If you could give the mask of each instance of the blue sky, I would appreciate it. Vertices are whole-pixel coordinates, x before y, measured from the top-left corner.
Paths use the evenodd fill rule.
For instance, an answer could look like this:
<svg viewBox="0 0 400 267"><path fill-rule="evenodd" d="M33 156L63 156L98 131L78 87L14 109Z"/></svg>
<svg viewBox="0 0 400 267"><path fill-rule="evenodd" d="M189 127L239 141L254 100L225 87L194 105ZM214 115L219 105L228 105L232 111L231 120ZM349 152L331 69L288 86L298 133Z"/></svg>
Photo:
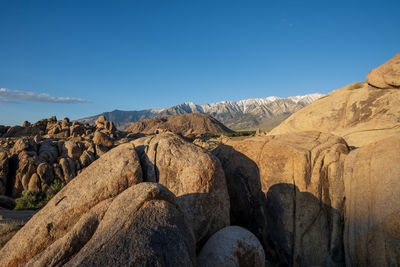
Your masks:
<svg viewBox="0 0 400 267"><path fill-rule="evenodd" d="M318 92L327 93L351 83L365 80L367 72L388 60L400 51L400 38L399 1L255 1L216 0L154 1L98 1L73 0L44 1L0 0L0 88L7 88L0 92L0 124L11 125L20 124L25 120L34 121L55 115L60 119L67 117L75 119L117 109L126 110L135 110L166 107L188 101L200 104L225 100L237 100L275 95L282 97Z"/></svg>

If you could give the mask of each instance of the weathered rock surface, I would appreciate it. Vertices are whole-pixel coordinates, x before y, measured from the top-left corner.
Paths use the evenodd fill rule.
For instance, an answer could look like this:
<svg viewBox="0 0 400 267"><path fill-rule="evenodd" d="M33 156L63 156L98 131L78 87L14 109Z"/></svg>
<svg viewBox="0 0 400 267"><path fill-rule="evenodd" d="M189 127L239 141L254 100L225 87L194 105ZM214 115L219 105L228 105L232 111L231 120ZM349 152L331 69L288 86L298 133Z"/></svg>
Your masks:
<svg viewBox="0 0 400 267"><path fill-rule="evenodd" d="M97 145L101 145L105 147L111 147L113 144L112 139L104 133L99 131L97 131L94 133L93 142Z"/></svg>
<svg viewBox="0 0 400 267"><path fill-rule="evenodd" d="M344 242L346 254L346 265L351 266L398 266L400 262L400 166L400 136L397 135L352 151L345 160L344 175L346 200L345 205L345 229Z"/></svg>
<svg viewBox="0 0 400 267"><path fill-rule="evenodd" d="M55 244L61 239L69 236L72 238L71 242L79 242L70 248L74 249L86 239L90 231L79 226L95 229L96 224L96 218L100 218L103 211L107 209L106 207L111 200L129 187L142 181L142 171L139 159L131 143L119 146L103 156L84 170L79 176L74 179L66 186L19 231L4 247L0 252L0 266L21 266L25 264L30 260ZM78 251L59 251L60 254L65 253L65 257L70 257ZM81 231L82 239L73 239L74 231Z"/></svg>
<svg viewBox="0 0 400 267"><path fill-rule="evenodd" d="M217 120L210 116L204 114L198 113L191 114L173 115L161 117L157 117L133 123L126 131L134 133L142 133L151 134L161 130L169 131L185 136L199 135L207 133L220 133L233 132Z"/></svg>
<svg viewBox="0 0 400 267"><path fill-rule="evenodd" d="M332 133L343 137L350 146L359 147L391 136L400 134L400 90L398 90L400 85L400 53L393 58L367 75L367 82L354 84L345 87L337 90L319 99L310 105L300 110L291 116L270 132L271 135L305 131L316 131ZM384 91L380 88L386 88Z"/></svg>
<svg viewBox="0 0 400 267"><path fill-rule="evenodd" d="M174 195L161 185L153 183L141 183L130 187L115 197L100 202L78 220L72 229L30 260L26 266L57 266L62 264L69 266L195 266L195 240Z"/></svg>
<svg viewBox="0 0 400 267"><path fill-rule="evenodd" d="M214 152L220 160L225 171L231 203L231 219L233 224L237 224L248 229L256 235L263 244L268 259L273 262L291 266L340 266L344 264L344 259L342 243L343 227L341 223L343 213L344 197L344 186L341 169L343 158L348 152L347 145L342 138L328 134L316 132L305 132L301 133L250 138L242 141L232 141L217 148Z"/></svg>
<svg viewBox="0 0 400 267"><path fill-rule="evenodd" d="M370 85L378 88L387 89L400 89L400 53L399 53L384 64L369 72L366 78L366 80Z"/></svg>
<svg viewBox="0 0 400 267"><path fill-rule="evenodd" d="M178 200L184 211L187 219L194 231L198 245L205 242L211 235L220 229L230 224L229 215L229 198L227 190L225 176L220 163L218 159L210 153L192 144L185 141L178 136L172 133L164 133L157 135L138 139L133 141L140 157L144 175L144 181L157 182L165 186L177 196Z"/></svg>
<svg viewBox="0 0 400 267"><path fill-rule="evenodd" d="M228 267L234 266L243 267L261 267L265 266L265 254L262 245L252 233L242 227L236 226L230 226L225 228L224 228L216 233L206 242L198 256L198 266L203 267L215 267L213 266Z"/></svg>
<svg viewBox="0 0 400 267"><path fill-rule="evenodd" d="M44 119L32 124L25 122L21 128L25 129L26 135L31 135L34 127L40 133L34 137L8 133L9 137L0 137L0 195L5 195L19 198L24 190L37 190L45 192L49 189L53 182L59 181L64 185L74 178L80 172L94 161L113 147L119 144L128 142L135 138L127 138L125 133L116 130L112 123L106 120L100 120L97 128L89 125L83 125L77 122L70 122L68 118L58 122L55 117L48 119ZM103 139L94 138L95 133L100 134ZM95 145L96 141L107 146L99 145ZM47 164L48 168L45 169L43 164ZM44 179L43 175L45 170L46 174ZM10 127L4 129L0 127L4 131Z"/></svg>
<svg viewBox="0 0 400 267"><path fill-rule="evenodd" d="M291 116L270 132L271 135L281 134L304 131L318 131L330 133L343 137L350 146L358 147L383 139L392 135L400 133L400 127L399 123L400 113L400 90L396 89L383 89L374 88L365 83L360 83L347 86L343 88L339 89L316 101L312 104L300 110Z"/></svg>

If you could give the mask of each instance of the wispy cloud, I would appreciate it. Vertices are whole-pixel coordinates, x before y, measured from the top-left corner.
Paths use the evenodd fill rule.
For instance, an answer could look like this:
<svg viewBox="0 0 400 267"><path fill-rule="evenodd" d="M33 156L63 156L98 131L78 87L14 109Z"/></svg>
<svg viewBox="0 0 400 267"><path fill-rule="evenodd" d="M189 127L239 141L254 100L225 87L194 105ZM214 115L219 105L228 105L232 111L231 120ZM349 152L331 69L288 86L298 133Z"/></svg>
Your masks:
<svg viewBox="0 0 400 267"><path fill-rule="evenodd" d="M0 104L19 104L19 102L7 99L4 99L0 98Z"/></svg>
<svg viewBox="0 0 400 267"><path fill-rule="evenodd" d="M5 99L0 99L0 103L18 103L12 100L19 100L37 102L60 103L64 103L68 104L73 103L85 103L89 102L85 100L80 98L62 97L58 97L52 96L48 94L42 93L39 94L32 92L16 90L13 90L5 88L0 88L0 97L2 97Z"/></svg>

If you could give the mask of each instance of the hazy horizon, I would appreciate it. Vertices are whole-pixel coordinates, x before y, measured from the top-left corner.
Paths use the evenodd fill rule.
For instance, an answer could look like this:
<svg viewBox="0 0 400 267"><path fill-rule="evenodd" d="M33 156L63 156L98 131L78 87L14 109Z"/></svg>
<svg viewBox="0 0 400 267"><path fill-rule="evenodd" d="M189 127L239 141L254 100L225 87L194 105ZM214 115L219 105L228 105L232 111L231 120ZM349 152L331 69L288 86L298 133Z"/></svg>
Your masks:
<svg viewBox="0 0 400 267"><path fill-rule="evenodd" d="M400 5L397 1L383 1L375 3L340 1L331 2L311 1L282 1L271 3L264 1L145 1L1 1L0 6L1 61L0 74L0 124L7 125L21 124L25 119L32 122L55 115L60 119L67 117L74 119L86 117L113 110L138 110L169 107L185 102L200 104L274 96L283 97L320 93L325 94L351 83L363 81L370 70L382 64L399 52L400 37L397 33L400 26L397 16Z"/></svg>

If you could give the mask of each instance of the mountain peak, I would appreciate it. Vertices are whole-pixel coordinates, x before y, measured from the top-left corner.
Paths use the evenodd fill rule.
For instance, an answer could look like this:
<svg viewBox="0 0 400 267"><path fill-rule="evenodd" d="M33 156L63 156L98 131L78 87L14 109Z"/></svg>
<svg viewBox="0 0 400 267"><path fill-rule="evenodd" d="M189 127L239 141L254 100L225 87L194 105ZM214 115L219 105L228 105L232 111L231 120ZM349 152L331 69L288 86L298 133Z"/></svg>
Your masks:
<svg viewBox="0 0 400 267"><path fill-rule="evenodd" d="M305 106L310 104L323 95L318 93L304 95L294 96L283 98L275 96L271 96L264 98L259 98L247 99L236 101L223 101L198 105L193 102L186 102L170 107L158 109L151 109L139 111L115 111L107 113L103 113L108 120L112 120L118 128L123 129L127 128L131 123L154 117L173 115L196 113L203 113L214 117L233 130L245 130L261 128L265 130L268 130L275 126L290 115ZM96 120L98 116L94 116L78 120L87 123L92 123Z"/></svg>

